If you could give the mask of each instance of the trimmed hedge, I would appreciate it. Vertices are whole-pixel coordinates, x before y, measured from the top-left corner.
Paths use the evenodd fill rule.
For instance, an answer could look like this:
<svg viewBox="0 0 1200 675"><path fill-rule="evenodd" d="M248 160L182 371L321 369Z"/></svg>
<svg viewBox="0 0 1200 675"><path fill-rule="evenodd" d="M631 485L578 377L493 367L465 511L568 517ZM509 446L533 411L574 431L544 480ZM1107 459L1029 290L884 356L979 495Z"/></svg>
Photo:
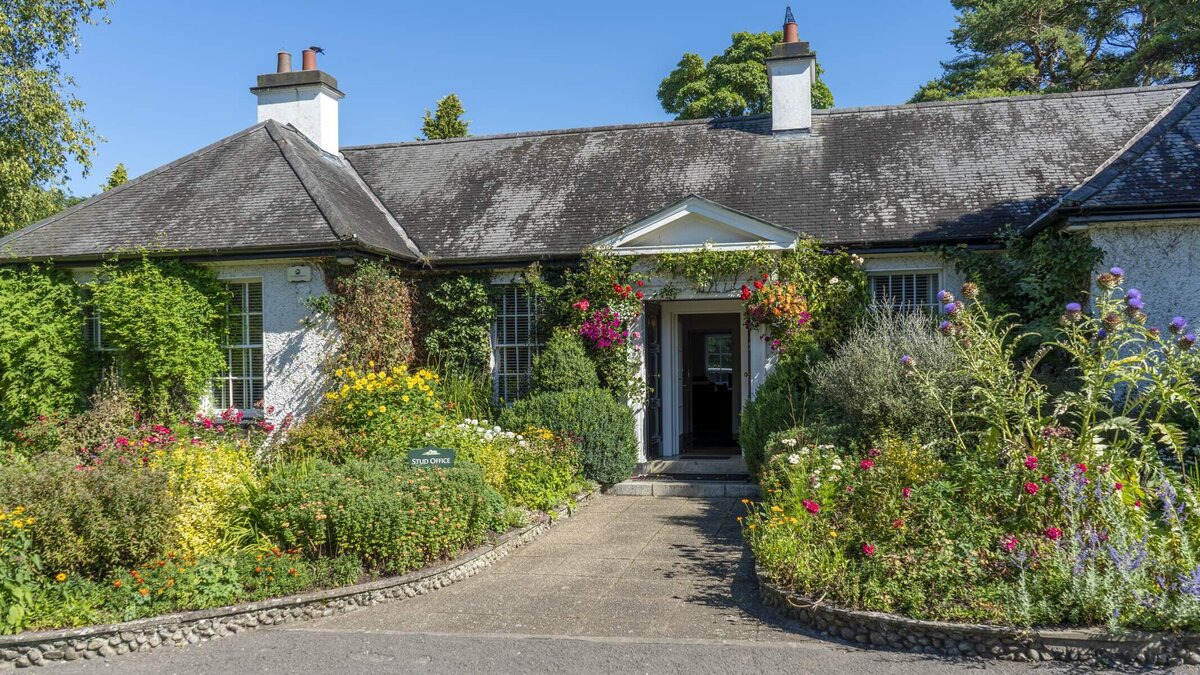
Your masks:
<svg viewBox="0 0 1200 675"><path fill-rule="evenodd" d="M600 387L595 363L588 355L583 343L577 334L564 331L556 331L533 361L532 386L533 393L558 392L574 389L588 389Z"/></svg>
<svg viewBox="0 0 1200 675"><path fill-rule="evenodd" d="M504 411L500 420L501 426L511 429L546 428L558 434L578 439L581 448L584 477L602 484L615 484L629 477L636 467L636 440L633 411L616 399L611 392L599 387L535 394L519 401Z"/></svg>
<svg viewBox="0 0 1200 675"><path fill-rule="evenodd" d="M404 457L391 460L350 460L339 466L323 460L277 468L254 502L260 529L270 535L284 549L298 549L311 558L349 555L357 557L369 571L403 573L455 555L466 548L479 544L488 530L502 530L503 498L485 483L481 467L465 462L451 469L410 469Z"/></svg>

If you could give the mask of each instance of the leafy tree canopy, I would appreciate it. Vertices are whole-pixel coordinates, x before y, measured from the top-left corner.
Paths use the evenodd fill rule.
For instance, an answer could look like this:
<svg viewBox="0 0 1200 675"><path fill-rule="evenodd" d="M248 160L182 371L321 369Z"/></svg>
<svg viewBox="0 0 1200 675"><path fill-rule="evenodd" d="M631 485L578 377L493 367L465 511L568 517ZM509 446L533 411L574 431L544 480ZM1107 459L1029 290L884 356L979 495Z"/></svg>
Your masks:
<svg viewBox="0 0 1200 675"><path fill-rule="evenodd" d="M706 63L702 57L694 53L685 53L675 68L660 84L657 95L665 111L676 114L678 119L698 119L759 114L771 111L771 94L765 61L771 55L771 46L784 40L781 31L756 33L740 32L732 34L732 45L721 54L713 57ZM833 95L821 78L823 70L818 64L812 95L813 107L820 109L833 107Z"/></svg>
<svg viewBox="0 0 1200 675"><path fill-rule="evenodd" d="M423 139L427 140L456 138L468 136L469 122L461 119L465 110L459 97L452 93L436 102L436 112L425 111L422 127Z"/></svg>
<svg viewBox="0 0 1200 675"><path fill-rule="evenodd" d="M1200 10L1195 0L951 0L959 15L949 41L961 55L943 64L943 74L921 87L911 100L915 102L1022 94L1050 93L1163 83L1194 78L1200 61Z"/></svg>
<svg viewBox="0 0 1200 675"><path fill-rule="evenodd" d="M129 180L128 173L126 168L123 163L118 163L111 172L102 187L102 191L107 191L115 188L123 184Z"/></svg>
<svg viewBox="0 0 1200 675"><path fill-rule="evenodd" d="M97 138L94 128L82 117L84 103L71 93L73 80L62 72L62 61L79 48L78 32L81 25L107 21L108 0L0 0L0 235L56 212L65 198L61 188L66 179L68 164L73 160L88 169Z"/></svg>

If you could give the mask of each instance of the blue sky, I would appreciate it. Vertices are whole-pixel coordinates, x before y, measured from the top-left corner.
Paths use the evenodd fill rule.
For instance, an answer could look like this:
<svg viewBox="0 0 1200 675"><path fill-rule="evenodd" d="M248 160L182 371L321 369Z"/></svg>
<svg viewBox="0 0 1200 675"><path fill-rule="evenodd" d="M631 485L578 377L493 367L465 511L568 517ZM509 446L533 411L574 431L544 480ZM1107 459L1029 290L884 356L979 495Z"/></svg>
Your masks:
<svg viewBox="0 0 1200 675"><path fill-rule="evenodd" d="M76 79L90 119L104 138L90 176L73 175L69 188L78 195L93 194L116 162L123 162L135 176L255 123L255 100L248 90L257 74L273 71L276 50L289 49L298 68L301 49L313 43L325 48L319 66L337 78L345 95L340 112L342 145L408 140L418 135L422 112L449 91L463 98L473 135L670 119L655 99L657 85L687 50L709 57L725 49L733 31L779 30L785 1L676 0L577 2L416 2L212 0L208 1L116 0L108 24L84 29L82 51L70 59L66 68ZM900 103L939 71L939 61L954 56L946 42L955 16L948 0L845 0L818 3L792 0L802 39L811 42L839 107Z"/></svg>

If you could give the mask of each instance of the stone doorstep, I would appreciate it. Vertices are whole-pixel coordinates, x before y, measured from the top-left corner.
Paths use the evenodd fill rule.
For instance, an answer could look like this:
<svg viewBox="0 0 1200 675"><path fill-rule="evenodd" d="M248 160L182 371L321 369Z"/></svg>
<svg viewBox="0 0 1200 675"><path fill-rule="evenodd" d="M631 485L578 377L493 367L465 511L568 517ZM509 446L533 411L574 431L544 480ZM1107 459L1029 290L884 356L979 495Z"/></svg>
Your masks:
<svg viewBox="0 0 1200 675"><path fill-rule="evenodd" d="M0 670L79 659L108 658L136 651L146 651L164 645L182 646L238 633L245 629L331 616L394 600L400 600L431 592L467 578L544 533L560 521L571 516L575 509L568 505L558 508L552 518L544 518L524 528L507 532L491 542L477 547L454 560L404 575L345 587L321 590L258 602L157 616L116 624L100 625L0 636ZM574 497L577 504L586 503L595 493L587 492Z"/></svg>
<svg viewBox="0 0 1200 675"><path fill-rule="evenodd" d="M821 635L873 647L885 647L955 657L986 657L1017 661L1071 661L1091 664L1134 663L1140 666L1200 665L1200 634L1137 631L1116 635L1099 628L1043 628L1023 629L1015 627L928 621L877 612L859 611L815 602L775 585L764 571L756 565L756 576L763 603L780 614L814 629Z"/></svg>
<svg viewBox="0 0 1200 675"><path fill-rule="evenodd" d="M605 494L620 496L687 497L709 498L730 497L740 498L745 497L758 498L760 493L758 486L750 482L734 481L681 481L659 480L638 480L630 479L614 485L605 490Z"/></svg>
<svg viewBox="0 0 1200 675"><path fill-rule="evenodd" d="M702 457L690 458L686 456L651 460L637 464L637 474L678 474L687 475L710 474L727 475L748 473L744 458L740 456L724 457Z"/></svg>

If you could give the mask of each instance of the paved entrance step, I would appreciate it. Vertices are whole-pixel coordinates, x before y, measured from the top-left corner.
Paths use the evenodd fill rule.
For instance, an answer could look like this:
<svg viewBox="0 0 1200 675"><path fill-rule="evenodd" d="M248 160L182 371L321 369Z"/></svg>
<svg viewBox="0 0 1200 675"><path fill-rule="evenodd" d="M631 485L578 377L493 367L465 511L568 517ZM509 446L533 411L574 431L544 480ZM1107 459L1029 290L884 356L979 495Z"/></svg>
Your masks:
<svg viewBox="0 0 1200 675"><path fill-rule="evenodd" d="M620 496L691 497L741 497L758 498L760 493L757 485L746 480L682 480L672 476L643 476L629 479L610 487L605 493Z"/></svg>

